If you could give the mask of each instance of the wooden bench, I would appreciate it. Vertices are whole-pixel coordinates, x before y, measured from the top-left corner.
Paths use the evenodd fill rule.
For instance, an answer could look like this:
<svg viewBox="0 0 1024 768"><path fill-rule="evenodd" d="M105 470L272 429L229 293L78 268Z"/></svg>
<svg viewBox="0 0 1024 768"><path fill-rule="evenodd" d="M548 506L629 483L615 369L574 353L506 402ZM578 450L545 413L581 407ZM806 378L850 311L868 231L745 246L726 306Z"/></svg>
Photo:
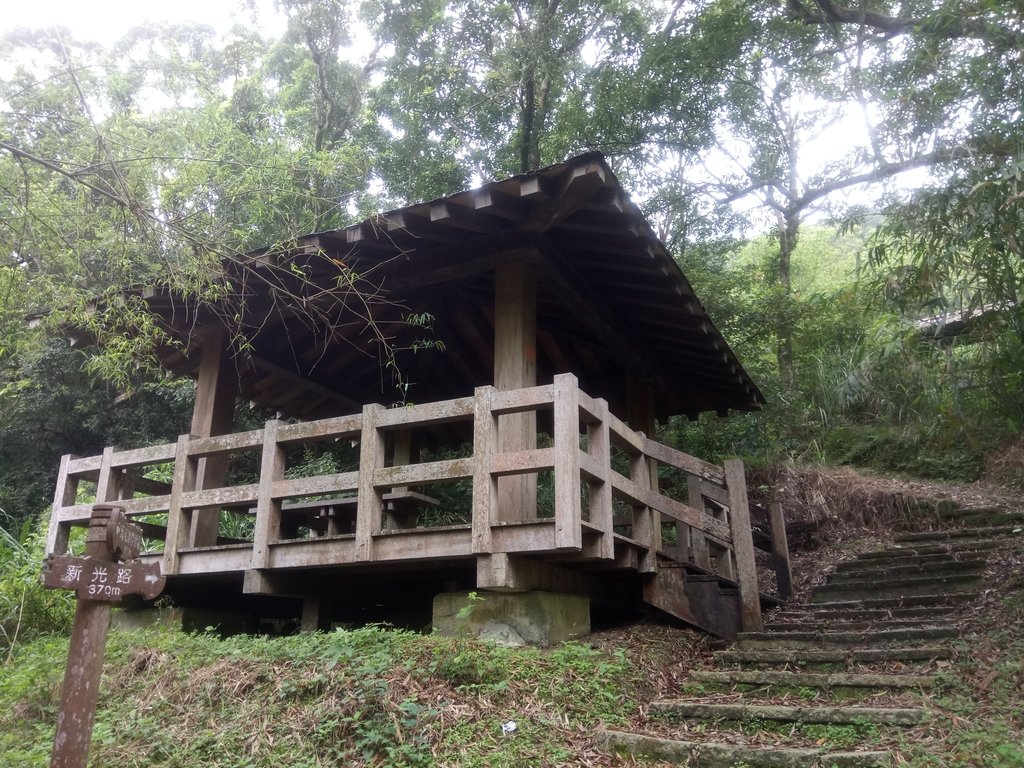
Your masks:
<svg viewBox="0 0 1024 768"><path fill-rule="evenodd" d="M356 495L342 497L282 504L281 512L281 535L283 539L298 538L298 529L305 526L315 536L354 534L358 500ZM417 515L424 507L435 506L439 503L437 499L415 491L401 490L383 494L384 510L384 530L398 530L415 528Z"/></svg>

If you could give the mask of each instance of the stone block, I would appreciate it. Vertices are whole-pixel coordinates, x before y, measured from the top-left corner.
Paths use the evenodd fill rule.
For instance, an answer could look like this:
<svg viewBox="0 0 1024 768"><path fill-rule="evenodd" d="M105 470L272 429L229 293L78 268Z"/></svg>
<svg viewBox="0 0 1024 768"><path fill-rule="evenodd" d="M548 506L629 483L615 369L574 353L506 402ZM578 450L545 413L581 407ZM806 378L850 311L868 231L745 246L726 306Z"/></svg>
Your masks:
<svg viewBox="0 0 1024 768"><path fill-rule="evenodd" d="M589 598L579 595L538 591L509 593L485 592L474 593L466 592L443 593L436 596L433 603L433 631L441 635L455 637L478 638L504 645L526 644L547 647L588 635L590 631L590 605Z"/></svg>

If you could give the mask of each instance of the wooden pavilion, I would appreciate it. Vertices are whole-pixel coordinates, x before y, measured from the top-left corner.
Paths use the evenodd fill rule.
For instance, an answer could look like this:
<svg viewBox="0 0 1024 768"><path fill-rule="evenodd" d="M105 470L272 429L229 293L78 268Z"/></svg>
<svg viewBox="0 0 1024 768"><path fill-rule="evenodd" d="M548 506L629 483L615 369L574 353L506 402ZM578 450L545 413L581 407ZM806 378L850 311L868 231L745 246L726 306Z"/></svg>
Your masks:
<svg viewBox="0 0 1024 768"><path fill-rule="evenodd" d="M191 432L172 444L128 450L109 447L98 457L63 457L52 515L48 551L66 551L71 528L85 523L91 506L76 501L85 488L97 502L117 502L146 529L151 559L161 559L171 597L182 605L245 605L254 612L286 611L300 605L305 626L322 626L356 606L367 607L459 589L561 592L626 606L645 602L726 637L760 621L759 561L787 591L788 558L778 509L751 525L741 463L717 467L652 440L657 420L674 415L757 409L764 399L709 318L681 271L600 155L590 153L544 169L382 215L343 229L310 235L225 263L227 292L219 305L198 307L189 297L151 290L140 295L174 342L160 353L163 366L198 380ZM336 446L358 446L355 465L296 475L297 457ZM237 398L278 413L263 429L234 433L232 418ZM444 511L436 489L454 488ZM171 483L152 479L171 465Z"/></svg>

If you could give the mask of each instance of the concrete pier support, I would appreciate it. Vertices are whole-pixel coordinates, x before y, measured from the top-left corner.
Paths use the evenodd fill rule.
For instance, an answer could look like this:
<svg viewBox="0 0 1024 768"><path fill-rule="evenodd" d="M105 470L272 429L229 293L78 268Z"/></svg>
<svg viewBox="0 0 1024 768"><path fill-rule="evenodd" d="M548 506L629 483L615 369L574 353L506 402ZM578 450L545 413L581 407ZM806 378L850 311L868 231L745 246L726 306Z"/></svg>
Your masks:
<svg viewBox="0 0 1024 768"><path fill-rule="evenodd" d="M508 593L484 592L475 593L465 592L443 593L433 598L433 631L444 636L485 639L505 645L533 645L548 647L590 634L590 601L586 596L538 591Z"/></svg>

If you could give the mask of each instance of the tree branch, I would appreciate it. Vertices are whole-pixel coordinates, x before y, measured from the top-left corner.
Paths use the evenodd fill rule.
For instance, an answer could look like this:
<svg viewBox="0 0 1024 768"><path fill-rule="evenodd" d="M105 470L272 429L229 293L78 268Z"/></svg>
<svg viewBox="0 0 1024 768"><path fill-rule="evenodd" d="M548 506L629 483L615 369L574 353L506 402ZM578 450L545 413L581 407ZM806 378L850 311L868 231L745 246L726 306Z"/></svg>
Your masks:
<svg viewBox="0 0 1024 768"><path fill-rule="evenodd" d="M875 31L885 38L900 36L918 30L925 31L944 39L966 38L992 40L1001 38L1011 43L1020 43L1024 35L994 21L937 10L930 16L914 17L894 16L864 8L851 8L830 0L786 0L790 18L812 25L857 25Z"/></svg>

